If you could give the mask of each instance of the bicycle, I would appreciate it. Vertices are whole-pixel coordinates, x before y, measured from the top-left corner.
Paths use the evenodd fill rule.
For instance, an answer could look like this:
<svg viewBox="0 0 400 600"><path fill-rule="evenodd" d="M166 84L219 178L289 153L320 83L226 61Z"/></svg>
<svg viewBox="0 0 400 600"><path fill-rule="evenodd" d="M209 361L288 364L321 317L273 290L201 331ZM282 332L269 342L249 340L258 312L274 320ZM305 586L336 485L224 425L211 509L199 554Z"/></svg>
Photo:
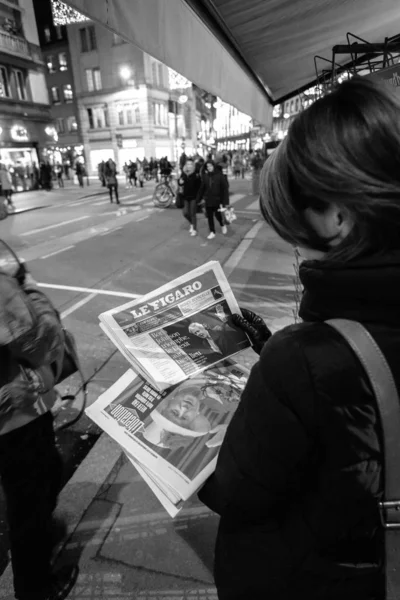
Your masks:
<svg viewBox="0 0 400 600"><path fill-rule="evenodd" d="M162 181L155 188L153 195L153 201L155 206L161 208L168 208L176 205L176 196L177 188L176 183L173 178L170 174L161 174Z"/></svg>

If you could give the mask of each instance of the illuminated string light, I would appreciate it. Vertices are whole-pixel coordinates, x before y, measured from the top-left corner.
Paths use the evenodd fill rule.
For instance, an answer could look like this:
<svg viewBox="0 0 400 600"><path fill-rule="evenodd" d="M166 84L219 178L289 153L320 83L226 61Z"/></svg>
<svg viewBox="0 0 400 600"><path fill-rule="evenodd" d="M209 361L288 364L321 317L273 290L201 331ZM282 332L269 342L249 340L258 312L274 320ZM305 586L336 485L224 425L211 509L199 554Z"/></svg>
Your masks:
<svg viewBox="0 0 400 600"><path fill-rule="evenodd" d="M59 26L66 25L88 21L89 19L77 11L60 0L51 0L53 16L54 24L55 26Z"/></svg>

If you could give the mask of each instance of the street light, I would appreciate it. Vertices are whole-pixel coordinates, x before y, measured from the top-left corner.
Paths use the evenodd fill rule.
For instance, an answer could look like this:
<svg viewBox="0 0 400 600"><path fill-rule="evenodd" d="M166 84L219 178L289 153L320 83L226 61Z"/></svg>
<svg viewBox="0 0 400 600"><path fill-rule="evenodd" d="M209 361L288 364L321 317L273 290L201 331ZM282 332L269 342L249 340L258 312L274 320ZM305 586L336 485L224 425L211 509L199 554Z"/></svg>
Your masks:
<svg viewBox="0 0 400 600"><path fill-rule="evenodd" d="M132 73L130 67L125 65L120 68L120 74L121 78L125 81L129 81L131 79Z"/></svg>

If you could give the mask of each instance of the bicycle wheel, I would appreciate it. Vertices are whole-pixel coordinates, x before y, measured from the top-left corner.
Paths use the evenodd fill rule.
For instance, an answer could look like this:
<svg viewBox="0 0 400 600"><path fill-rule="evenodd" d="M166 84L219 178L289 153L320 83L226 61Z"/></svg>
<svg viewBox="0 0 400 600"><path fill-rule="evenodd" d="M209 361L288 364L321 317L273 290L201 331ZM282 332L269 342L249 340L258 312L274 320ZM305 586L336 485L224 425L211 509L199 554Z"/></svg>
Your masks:
<svg viewBox="0 0 400 600"><path fill-rule="evenodd" d="M154 191L153 197L153 201L155 206L161 208L168 208L171 204L173 200L173 194L171 190L168 185L162 183L157 185Z"/></svg>

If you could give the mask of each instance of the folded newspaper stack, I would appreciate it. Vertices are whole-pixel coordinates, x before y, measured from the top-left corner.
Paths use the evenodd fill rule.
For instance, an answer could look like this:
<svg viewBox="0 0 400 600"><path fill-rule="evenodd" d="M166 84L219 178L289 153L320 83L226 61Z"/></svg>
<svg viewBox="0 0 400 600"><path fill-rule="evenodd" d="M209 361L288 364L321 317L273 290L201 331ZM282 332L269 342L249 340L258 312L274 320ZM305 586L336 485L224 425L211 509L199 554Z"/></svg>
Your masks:
<svg viewBox="0 0 400 600"><path fill-rule="evenodd" d="M231 289L219 263L212 261L143 297L100 315L100 326L133 366L86 411L87 415L120 444L133 464L172 517L176 516L185 501L197 491L214 470L218 454L227 426L237 406L249 372L229 358L250 346L247 336L232 324L230 315L240 311Z"/></svg>

